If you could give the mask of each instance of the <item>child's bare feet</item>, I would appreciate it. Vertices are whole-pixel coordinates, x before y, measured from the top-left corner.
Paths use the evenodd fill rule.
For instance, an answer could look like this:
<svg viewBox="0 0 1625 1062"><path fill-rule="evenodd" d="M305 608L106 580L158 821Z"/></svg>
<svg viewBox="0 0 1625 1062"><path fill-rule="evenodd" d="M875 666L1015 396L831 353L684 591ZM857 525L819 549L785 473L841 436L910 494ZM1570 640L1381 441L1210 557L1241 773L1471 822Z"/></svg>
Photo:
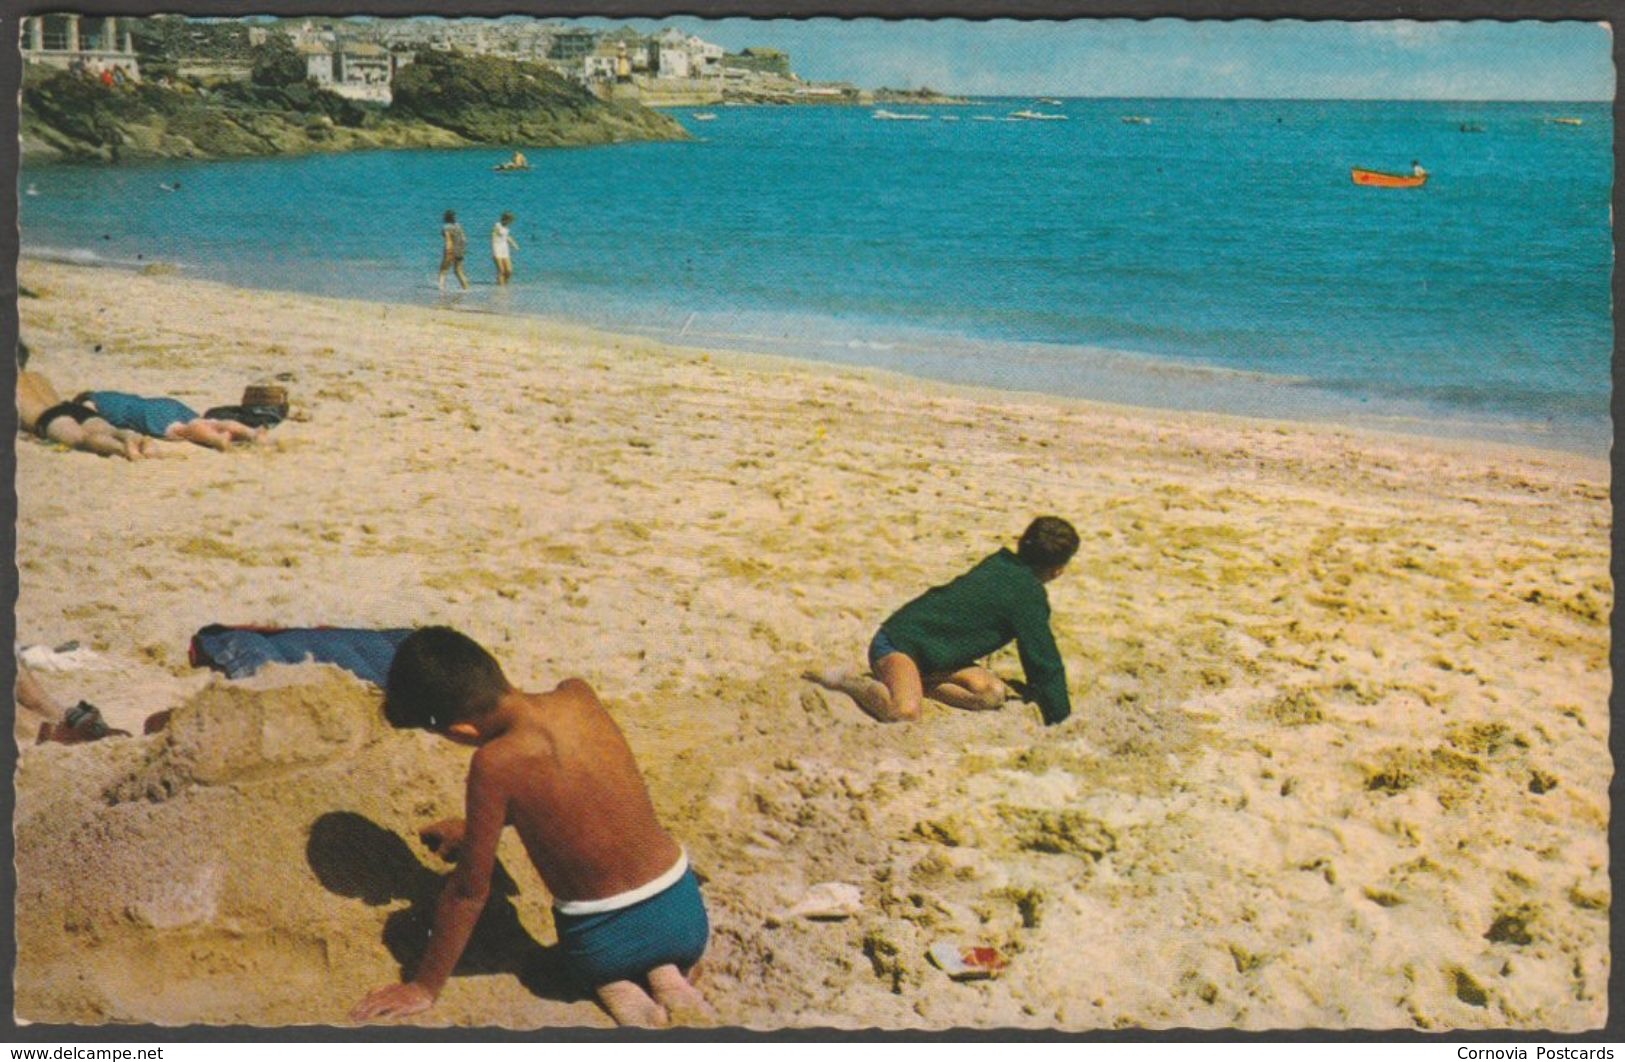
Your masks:
<svg viewBox="0 0 1625 1062"><path fill-rule="evenodd" d="M631 981L619 981L599 986L596 990L597 998L618 1025L645 1028L658 1028L667 1024L669 1017L666 1009L649 996L641 986Z"/></svg>
<svg viewBox="0 0 1625 1062"><path fill-rule="evenodd" d="M833 668L824 670L809 670L802 675L804 679L850 696L867 715L882 721L890 721L893 717L890 696L885 685L877 680L849 669Z"/></svg>
<svg viewBox="0 0 1625 1062"><path fill-rule="evenodd" d="M694 987L675 965L668 964L656 968L648 973L648 981L655 1000L666 1009L674 1024L711 1026L718 1022L718 1015L701 993Z"/></svg>

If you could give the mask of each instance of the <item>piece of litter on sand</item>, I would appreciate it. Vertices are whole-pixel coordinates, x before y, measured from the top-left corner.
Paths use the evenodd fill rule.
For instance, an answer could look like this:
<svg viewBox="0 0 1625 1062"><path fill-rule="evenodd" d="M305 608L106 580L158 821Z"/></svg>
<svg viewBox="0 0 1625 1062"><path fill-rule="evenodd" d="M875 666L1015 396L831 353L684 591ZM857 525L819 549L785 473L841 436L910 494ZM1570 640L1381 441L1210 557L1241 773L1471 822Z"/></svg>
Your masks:
<svg viewBox="0 0 1625 1062"><path fill-rule="evenodd" d="M958 981L994 978L1009 964L995 947L976 945L963 945L947 941L934 943L928 950L928 957L932 963L944 971L950 979Z"/></svg>
<svg viewBox="0 0 1625 1062"><path fill-rule="evenodd" d="M63 672L81 670L98 670L106 667L106 662L100 654L75 642L69 642L56 648L40 645L25 646L18 651L19 658L31 669L50 672Z"/></svg>
<svg viewBox="0 0 1625 1062"><path fill-rule="evenodd" d="M825 882L813 885L799 901L785 912L785 916L815 920L840 920L859 914L862 910L861 891L858 886L841 882Z"/></svg>

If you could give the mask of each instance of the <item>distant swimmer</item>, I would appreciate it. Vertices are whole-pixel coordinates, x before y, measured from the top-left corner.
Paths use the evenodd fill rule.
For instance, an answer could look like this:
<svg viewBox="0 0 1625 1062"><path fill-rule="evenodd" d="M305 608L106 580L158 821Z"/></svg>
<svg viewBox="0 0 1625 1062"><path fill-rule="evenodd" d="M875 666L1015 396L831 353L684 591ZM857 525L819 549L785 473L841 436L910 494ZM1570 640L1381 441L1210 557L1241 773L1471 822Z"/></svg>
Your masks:
<svg viewBox="0 0 1625 1062"><path fill-rule="evenodd" d="M160 182L159 188L167 192L175 192L181 189L181 182L177 181L172 184L168 183Z"/></svg>
<svg viewBox="0 0 1625 1062"><path fill-rule="evenodd" d="M40 194L35 184L31 182L27 187L25 194L28 196L37 196Z"/></svg>

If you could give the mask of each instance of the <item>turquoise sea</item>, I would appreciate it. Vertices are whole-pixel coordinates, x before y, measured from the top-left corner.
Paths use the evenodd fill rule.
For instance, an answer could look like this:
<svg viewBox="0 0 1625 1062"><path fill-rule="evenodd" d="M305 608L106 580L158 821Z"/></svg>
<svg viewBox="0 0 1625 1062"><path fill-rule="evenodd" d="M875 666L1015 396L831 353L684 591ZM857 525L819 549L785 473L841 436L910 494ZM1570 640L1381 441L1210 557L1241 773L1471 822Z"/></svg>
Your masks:
<svg viewBox="0 0 1625 1062"><path fill-rule="evenodd" d="M499 312L560 316L659 338L875 366L951 381L1160 406L1320 419L1533 443L1602 455L1609 445L1612 122L1608 105L1302 101L1005 99L934 108L888 105L929 121L877 121L866 107L721 107L670 112L695 134L691 142L530 151L531 173L493 175L503 150L377 152L255 161L94 166L25 164L19 177L23 251L119 263L176 262L190 274L246 285ZM434 287L441 213L456 209L470 236L471 293L443 298ZM516 284L496 289L486 234L502 210L516 213ZM1350 166L1405 172L1416 158L1433 174L1420 191L1354 187ZM1002 121L1022 107L1067 115L1067 121Z"/></svg>

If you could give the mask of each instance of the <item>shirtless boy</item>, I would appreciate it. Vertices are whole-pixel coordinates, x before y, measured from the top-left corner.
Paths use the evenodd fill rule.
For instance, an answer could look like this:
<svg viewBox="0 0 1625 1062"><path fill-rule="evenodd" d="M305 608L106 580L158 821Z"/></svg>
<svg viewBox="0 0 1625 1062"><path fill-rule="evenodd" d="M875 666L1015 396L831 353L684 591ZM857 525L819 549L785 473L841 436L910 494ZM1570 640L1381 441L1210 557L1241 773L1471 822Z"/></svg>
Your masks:
<svg viewBox="0 0 1625 1062"><path fill-rule="evenodd" d="M420 837L438 855L457 862L437 903L430 943L413 980L372 991L350 1014L355 1021L415 1014L432 1006L460 958L488 897L499 837L505 825L512 825L552 896L559 946L572 972L621 1025L659 1026L677 1013L710 1016L710 1008L684 975L703 954L710 928L695 876L680 845L659 825L649 794L623 736L587 682L572 677L548 693L525 693L511 686L493 657L471 639L447 627L430 627L415 632L399 647L387 680L385 716L395 728L421 727L475 749L467 781L465 819L448 819L421 828Z"/></svg>

